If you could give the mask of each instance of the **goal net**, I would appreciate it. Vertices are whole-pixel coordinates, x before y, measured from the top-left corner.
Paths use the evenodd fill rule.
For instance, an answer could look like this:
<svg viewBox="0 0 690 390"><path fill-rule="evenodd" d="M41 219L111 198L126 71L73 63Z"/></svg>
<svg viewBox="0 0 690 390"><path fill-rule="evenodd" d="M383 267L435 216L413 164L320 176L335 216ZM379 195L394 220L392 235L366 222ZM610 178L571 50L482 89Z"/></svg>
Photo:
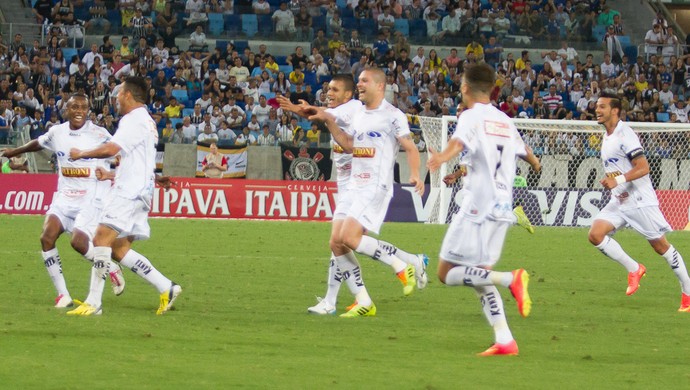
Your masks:
<svg viewBox="0 0 690 390"><path fill-rule="evenodd" d="M598 212L609 201L609 192L603 189L599 182L604 176L604 167L599 155L604 128L593 121L542 120L535 119L513 119L525 142L541 160L542 169L540 173L534 172L526 162L518 159L516 174L525 179L526 186L519 186L514 189L514 206L521 205L534 225L563 226L589 226ZM690 127L686 124L627 122L639 136L650 165L650 176L659 199L661 210L675 230L688 228L690 209ZM462 196L462 179L447 187L442 179L460 167L461 161L456 157L431 174L431 188L427 202L431 202L429 218L430 223L448 223L454 214L458 212ZM454 131L457 118L453 116L437 117L418 117L427 147L443 150Z"/></svg>

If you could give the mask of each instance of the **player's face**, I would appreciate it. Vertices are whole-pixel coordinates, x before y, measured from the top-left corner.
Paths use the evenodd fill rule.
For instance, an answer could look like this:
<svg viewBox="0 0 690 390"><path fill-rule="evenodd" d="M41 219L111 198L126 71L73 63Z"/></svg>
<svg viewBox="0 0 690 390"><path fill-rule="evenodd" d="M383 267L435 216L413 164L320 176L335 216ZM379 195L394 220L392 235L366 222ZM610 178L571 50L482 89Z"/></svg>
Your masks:
<svg viewBox="0 0 690 390"><path fill-rule="evenodd" d="M606 123L610 121L612 117L612 109L610 103L610 98L600 98L597 100L595 112L596 114L597 123L602 124Z"/></svg>
<svg viewBox="0 0 690 390"><path fill-rule="evenodd" d="M328 103L328 108L333 108L338 106L348 101L352 98L351 92L345 89L345 84L341 81L334 80L329 82L329 88L327 93Z"/></svg>
<svg viewBox="0 0 690 390"><path fill-rule="evenodd" d="M127 103L126 95L130 94L129 93L126 89L122 88L118 92L116 100L116 104L118 112L122 115L124 115L125 111L123 107L124 105L125 107Z"/></svg>
<svg viewBox="0 0 690 390"><path fill-rule="evenodd" d="M374 101L378 90L380 86L376 81L373 76L372 72L366 71L366 70L361 73L357 86L359 94L359 98L363 103L368 104Z"/></svg>
<svg viewBox="0 0 690 390"><path fill-rule="evenodd" d="M67 110L67 115L69 120L70 126L73 130L79 129L84 126L88 116L89 107L88 100L84 98L80 97L73 97L68 101Z"/></svg>

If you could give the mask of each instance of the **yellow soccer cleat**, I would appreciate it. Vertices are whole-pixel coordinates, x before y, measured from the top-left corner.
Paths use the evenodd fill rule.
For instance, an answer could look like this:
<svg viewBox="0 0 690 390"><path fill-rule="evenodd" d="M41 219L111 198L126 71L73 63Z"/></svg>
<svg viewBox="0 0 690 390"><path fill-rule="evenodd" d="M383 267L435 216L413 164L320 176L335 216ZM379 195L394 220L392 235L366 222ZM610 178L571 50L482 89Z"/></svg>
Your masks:
<svg viewBox="0 0 690 390"><path fill-rule="evenodd" d="M522 206L518 206L513 209L513 212L517 219L517 224L522 227L526 229L530 234L534 234L535 229L528 217L526 215Z"/></svg>
<svg viewBox="0 0 690 390"><path fill-rule="evenodd" d="M101 307L95 307L87 303L81 303L78 307L66 313L68 315L80 316L84 316L101 315L102 313Z"/></svg>
<svg viewBox="0 0 690 390"><path fill-rule="evenodd" d="M399 279L403 285L403 292L405 296L409 296L413 292L416 285L415 274L415 270L414 266L410 264L405 269L401 271L396 274Z"/></svg>
<svg viewBox="0 0 690 390"><path fill-rule="evenodd" d="M340 317L345 318L351 318L369 316L375 316L376 312L376 308L373 302L371 306L363 306L358 304L351 309L345 313L340 315Z"/></svg>
<svg viewBox="0 0 690 390"><path fill-rule="evenodd" d="M161 315L171 309L174 303L174 302L182 291L181 287L173 282L173 283L170 289L160 294L160 304L158 309L156 313L157 315Z"/></svg>

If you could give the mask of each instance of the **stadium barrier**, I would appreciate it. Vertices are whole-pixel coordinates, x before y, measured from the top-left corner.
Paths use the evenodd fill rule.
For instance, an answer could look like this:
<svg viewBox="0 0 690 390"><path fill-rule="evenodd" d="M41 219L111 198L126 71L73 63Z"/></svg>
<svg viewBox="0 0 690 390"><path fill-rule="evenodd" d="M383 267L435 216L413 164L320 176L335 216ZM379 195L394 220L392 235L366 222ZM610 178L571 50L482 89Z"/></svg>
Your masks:
<svg viewBox="0 0 690 390"><path fill-rule="evenodd" d="M175 178L177 185L169 190L156 188L152 204L151 216L167 218L205 218L271 220L328 221L332 218L337 198L337 188L335 182L267 180L238 180ZM535 225L558 226L590 226L593 217L608 202L608 192L597 189L586 189L542 187L516 189L515 198L524 205L525 212ZM57 182L57 174L8 174L0 176L0 214L43 215L52 201ZM423 197L414 193L414 187L394 184L394 195L386 219L392 222L427 222L434 202L429 197L429 185ZM662 212L676 231L687 227L690 208L690 192L678 190L657 190ZM455 191L452 195L453 202L460 203L461 191Z"/></svg>

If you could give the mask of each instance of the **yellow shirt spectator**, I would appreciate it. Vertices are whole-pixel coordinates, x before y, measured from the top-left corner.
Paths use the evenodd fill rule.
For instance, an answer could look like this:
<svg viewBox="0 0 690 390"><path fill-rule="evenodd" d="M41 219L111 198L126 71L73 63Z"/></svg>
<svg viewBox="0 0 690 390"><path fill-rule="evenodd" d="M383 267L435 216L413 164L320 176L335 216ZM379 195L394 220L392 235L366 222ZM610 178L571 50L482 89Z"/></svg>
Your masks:
<svg viewBox="0 0 690 390"><path fill-rule="evenodd" d="M476 59L478 60L482 59L484 55L484 51L482 46L479 43L473 42L469 44L468 44L466 48L465 53L466 55L473 51L474 54Z"/></svg>
<svg viewBox="0 0 690 390"><path fill-rule="evenodd" d="M316 126L312 126L312 127L306 134L306 136L311 144L318 144L321 132Z"/></svg>
<svg viewBox="0 0 690 390"><path fill-rule="evenodd" d="M177 104L175 101L173 106L173 102L170 102L172 103L165 108L165 113L168 118L180 118L181 116L182 106Z"/></svg>
<svg viewBox="0 0 690 390"><path fill-rule="evenodd" d="M305 76L304 73L303 74L301 70L295 70L289 74L289 79L290 83L294 85L298 84L302 84L304 81Z"/></svg>
<svg viewBox="0 0 690 390"><path fill-rule="evenodd" d="M642 92L648 89L648 82L646 81L642 82L636 81L635 84L635 86L637 90Z"/></svg>

